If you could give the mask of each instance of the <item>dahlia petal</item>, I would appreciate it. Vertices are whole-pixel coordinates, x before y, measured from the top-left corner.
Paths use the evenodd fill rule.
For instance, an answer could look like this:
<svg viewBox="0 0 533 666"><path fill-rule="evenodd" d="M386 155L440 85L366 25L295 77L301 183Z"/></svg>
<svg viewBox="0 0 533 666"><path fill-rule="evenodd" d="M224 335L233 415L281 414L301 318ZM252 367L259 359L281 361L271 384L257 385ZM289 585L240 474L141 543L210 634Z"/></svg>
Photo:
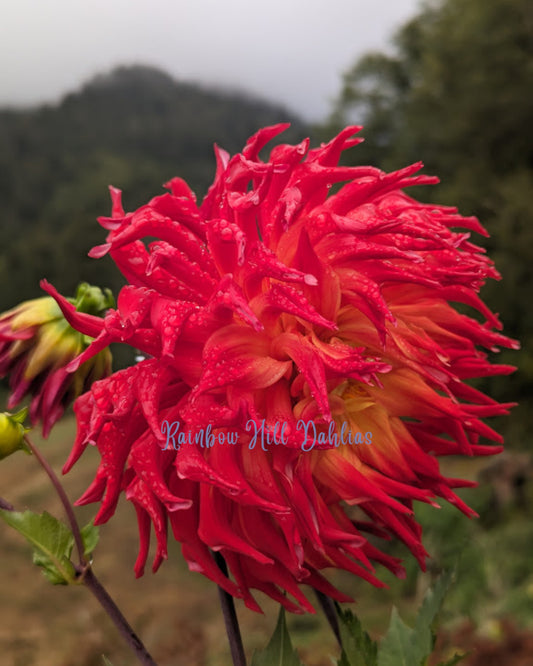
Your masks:
<svg viewBox="0 0 533 666"><path fill-rule="evenodd" d="M342 603L350 603L355 600L351 597L343 593L336 588L320 574L317 572L312 572L306 580L305 582L316 590L317 590L328 596L335 601Z"/></svg>
<svg viewBox="0 0 533 666"><path fill-rule="evenodd" d="M228 153L215 144L214 150L216 161L216 172L214 182L209 188L207 193L200 207L200 214L203 219L211 219L214 215L214 210L217 210L216 216L220 214L220 206L219 201L224 189L223 180L230 158Z"/></svg>
<svg viewBox="0 0 533 666"><path fill-rule="evenodd" d="M109 190L112 202L112 218L120 218L124 216L124 210L122 204L122 191L119 189L109 185Z"/></svg>
<svg viewBox="0 0 533 666"><path fill-rule="evenodd" d="M163 476L162 468L165 463L159 454L156 443L151 436L138 439L128 455L128 464L137 474L137 478L143 481L146 487L166 508L170 512L191 507L191 500L181 498L174 495L170 492ZM172 452L168 451L170 455L166 456L168 463L172 462Z"/></svg>
<svg viewBox="0 0 533 666"><path fill-rule="evenodd" d="M326 166L336 166L341 156L342 151L354 145L352 137L363 129L363 126L357 125L352 125L346 127L336 136L326 144L323 144L320 148L310 151L308 157L308 161L316 161L320 164ZM359 138L354 140L359 143Z"/></svg>
<svg viewBox="0 0 533 666"><path fill-rule="evenodd" d="M128 450L121 440L120 431L113 423L106 423L101 431L98 440L97 445L102 457L101 468L106 477L106 487L105 494L100 508L94 520L94 524L97 525L107 522L114 513L118 502Z"/></svg>
<svg viewBox="0 0 533 666"><path fill-rule="evenodd" d="M307 342L306 338L292 334L285 333L278 336L273 347L273 352L279 355L286 354L294 361L305 378L321 412L328 422L332 419L329 405L328 394L325 378L324 365L317 351Z"/></svg>
<svg viewBox="0 0 533 666"><path fill-rule="evenodd" d="M161 295L173 298L180 297L190 298L194 296L194 291L189 289L166 270L156 265L149 268L150 256L142 241L136 241L116 249L112 249L110 253L117 266L127 280L134 285L147 287L155 290Z"/></svg>
<svg viewBox="0 0 533 666"><path fill-rule="evenodd" d="M248 302L239 286L235 283L231 274L223 276L208 306L214 313L221 309L229 309L234 311L247 323L256 331L262 331L264 327L250 307L249 308Z"/></svg>
<svg viewBox="0 0 533 666"><path fill-rule="evenodd" d="M231 325L220 329L212 335L205 347L203 360L204 370L201 378L191 395L195 397L208 390L223 387L237 381L243 388L263 389L278 381L289 369L292 363L279 361L266 355L268 347L266 338L262 337L259 333L251 335L241 327L236 325Z"/></svg>
<svg viewBox="0 0 533 666"><path fill-rule="evenodd" d="M42 413L45 415L43 422L43 437L47 438L53 425L63 415L64 409L60 403L64 393L69 387L71 376L64 368L60 368L50 373L46 379L39 394L33 398L30 408L30 417L32 422L38 420L38 415Z"/></svg>
<svg viewBox="0 0 533 666"><path fill-rule="evenodd" d="M195 194L188 185L185 180L179 177L175 177L162 185L166 188L170 190L173 197L184 198L188 200L192 203L196 204L196 196Z"/></svg>
<svg viewBox="0 0 533 666"><path fill-rule="evenodd" d="M80 354L66 366L67 371L71 373L77 371L80 366L95 356L103 350L105 350L113 340L111 335L106 331L102 331L94 341Z"/></svg>
<svg viewBox="0 0 533 666"><path fill-rule="evenodd" d="M150 535L151 527L150 518L147 512L138 504L134 503L137 516L139 536L139 552L134 567L135 577L139 578L143 576L146 563L149 551L150 541Z"/></svg>
<svg viewBox="0 0 533 666"><path fill-rule="evenodd" d="M251 278L256 279L260 277L269 277L289 282L304 283L310 286L316 286L318 282L315 276L289 267L280 261L273 252L272 252L261 243L256 243L250 249L248 256L248 260L253 268L253 272Z"/></svg>
<svg viewBox="0 0 533 666"><path fill-rule="evenodd" d="M306 320L318 326L322 326L331 330L337 330L337 325L333 322L326 319L318 313L301 293L287 285L278 284L274 284L268 293L267 301L270 307L296 316Z"/></svg>
<svg viewBox="0 0 533 666"><path fill-rule="evenodd" d="M324 457L321 462L320 471L316 473L321 482L330 487L345 501L349 504L367 504L372 500L390 507L401 513L412 513L410 509L388 495L378 486L368 479L370 469L361 464L360 471L340 456L332 457ZM339 469L343 471L342 475L336 473Z"/></svg>
<svg viewBox="0 0 533 666"><path fill-rule="evenodd" d="M398 536L405 544L416 558L423 571L426 567L425 560L429 555L422 545L420 539L421 534L419 526L408 516L402 516L394 512L388 507L383 505L379 506L375 505L366 504L361 507L368 515L384 525L389 530Z"/></svg>
<svg viewBox="0 0 533 666"><path fill-rule="evenodd" d="M99 469L95 478L91 484L75 503L76 506L81 506L95 502L100 501L104 494L107 482L107 478L104 470L100 468Z"/></svg>
<svg viewBox="0 0 533 666"><path fill-rule="evenodd" d="M147 485L141 479L136 479L133 483L129 485L126 491L126 498L134 503L135 507L144 510L149 517L154 527L157 543L157 548L152 568L155 573L164 559L168 559L167 542L167 523L166 516L161 505L150 491ZM144 536L145 544L141 543L139 555L135 567L136 578L140 577L143 573L150 536L146 531L146 525L143 519L140 527L145 531Z"/></svg>
<svg viewBox="0 0 533 666"><path fill-rule="evenodd" d="M246 243L246 237L238 225L225 219L222 219L213 221L208 230L207 237L214 261L218 271L222 275L229 274L238 266L242 266L244 262Z"/></svg>
<svg viewBox="0 0 533 666"><path fill-rule="evenodd" d="M208 463L198 450L197 446L184 446L179 451L175 459L175 466L178 477L189 480L213 485L233 493L238 494L240 489L238 484L224 475L220 473Z"/></svg>
<svg viewBox="0 0 533 666"><path fill-rule="evenodd" d="M299 589L293 578L281 563L276 566L271 564L261 565L251 559L246 566L247 570L254 579L249 585L256 587L278 601L288 609L292 609L292 613L304 612L315 613L315 610L304 595ZM286 591L294 597L297 603L296 610L290 600L285 600L290 604L287 606L282 599L286 599L282 594L278 598L279 588Z"/></svg>
<svg viewBox="0 0 533 666"><path fill-rule="evenodd" d="M106 256L112 247L112 243L107 243L95 246L88 252L88 257L97 259Z"/></svg>
<svg viewBox="0 0 533 666"><path fill-rule="evenodd" d="M227 490L223 487L220 487L221 492L240 503L252 507L254 506L266 511L273 513L289 513L291 509L284 504L271 501L254 490L247 481L242 468L244 465L241 457L245 458L246 454L241 455L241 450L233 445L228 445L229 448L224 448L224 445L214 446L210 452L209 461L212 466L216 469L224 469L226 475L232 479L233 488ZM267 491L267 495L273 494Z"/></svg>
<svg viewBox="0 0 533 666"><path fill-rule="evenodd" d="M135 391L146 422L150 427L152 435L157 441L163 441L166 439L161 431L159 407L163 391L164 386L172 377L172 373L168 367L162 370L154 360L150 359L137 364L135 375Z"/></svg>
<svg viewBox="0 0 533 666"><path fill-rule="evenodd" d="M226 548L250 557L262 564L272 564L273 560L252 546L234 532L231 519L227 500L217 492L215 488L211 488L204 484L200 487L200 511L198 533L199 537L214 551Z"/></svg>
<svg viewBox="0 0 533 666"><path fill-rule="evenodd" d="M290 231L286 236L291 246L294 240L297 244L292 264L303 272L314 274L318 281L317 287L305 287L302 292L312 305L316 307L327 320L336 322L341 301L341 294L338 276L333 272L331 268L321 261L311 243L307 229L301 229L295 239L290 238Z"/></svg>
<svg viewBox="0 0 533 666"><path fill-rule="evenodd" d="M149 278L157 268L161 268L179 280L181 285L189 290L193 299L201 302L205 301L212 290L216 286L216 282L212 275L205 270L201 268L183 252L173 247L167 243L157 242L150 244L150 257L146 267L146 274Z"/></svg>
<svg viewBox="0 0 533 666"><path fill-rule="evenodd" d="M156 212L164 216L182 224L202 240L205 240L205 224L201 218L196 207L194 195L183 179L175 178L164 186L170 186L173 194L164 194L152 199L149 204Z"/></svg>
<svg viewBox="0 0 533 666"><path fill-rule="evenodd" d="M303 614L300 606L294 603L280 590L272 583L267 580L253 576L247 561L240 568L241 575L235 574L241 586L247 588L254 588L259 590L281 604L287 611L297 614ZM240 572L236 562L245 559L230 553L224 554L231 567L232 572ZM244 599L246 606L253 611L257 605L251 596L247 595Z"/></svg>
<svg viewBox="0 0 533 666"><path fill-rule="evenodd" d="M65 318L72 327L91 337L95 338L103 331L103 320L99 317L81 312L76 311L76 308L64 297L60 295L52 285L44 279L40 281L40 287L56 300Z"/></svg>
<svg viewBox="0 0 533 666"><path fill-rule="evenodd" d="M89 393L85 393L77 399L74 405L74 411L76 415L78 429L77 430L75 441L68 458L63 467L62 472L64 475L68 472L82 455L88 443L87 432L88 434L90 421L93 409L93 396Z"/></svg>
<svg viewBox="0 0 533 666"><path fill-rule="evenodd" d="M311 560L316 559L316 566L322 568L336 566L352 573L368 582L378 588L385 588L387 586L361 565L355 562L339 548L327 547L323 556L314 555Z"/></svg>
<svg viewBox="0 0 533 666"><path fill-rule="evenodd" d="M261 149L270 141L275 137L290 127L290 123L281 123L261 129L249 138L243 150L243 155L246 159L254 161L258 160L258 155Z"/></svg>

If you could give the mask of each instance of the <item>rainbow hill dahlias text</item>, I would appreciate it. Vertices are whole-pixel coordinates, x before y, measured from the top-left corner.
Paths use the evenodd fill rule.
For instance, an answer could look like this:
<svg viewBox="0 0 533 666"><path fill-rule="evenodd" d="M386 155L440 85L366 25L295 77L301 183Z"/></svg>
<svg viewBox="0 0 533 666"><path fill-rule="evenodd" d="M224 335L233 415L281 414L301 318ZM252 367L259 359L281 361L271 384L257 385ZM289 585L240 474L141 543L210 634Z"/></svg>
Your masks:
<svg viewBox="0 0 533 666"><path fill-rule="evenodd" d="M257 588L296 613L314 610L299 586L302 582L341 601L348 600L321 573L330 567L348 570L380 587L376 563L402 576L401 563L367 540L367 533L403 540L423 568L426 554L413 510L413 500L430 503L443 497L469 516L475 514L453 491L471 483L442 476L437 457L451 455L490 455L500 451L501 438L482 419L506 413L509 405L501 405L464 382L473 377L511 373L511 366L490 364L486 350L518 346L499 332L502 326L477 295L487 278L499 278L492 263L471 239L471 232L487 235L476 219L462 217L452 208L419 203L407 195L406 187L437 182L420 174L421 163L389 174L372 167L338 167L341 152L359 143L350 126L326 145L311 150L307 140L298 145L277 144L264 162L259 152L287 126L262 128L235 157L216 147L217 168L214 182L200 205L183 179L175 178L167 184L168 190L134 212L123 212L120 191L112 188L112 215L99 220L108 233L106 243L92 250L94 258L109 254L129 283L119 294L117 308L108 310L104 318L78 312L48 284L43 286L55 297L71 325L95 341L68 366L71 372L115 341L140 349L146 359L95 384L74 403L79 429L65 472L79 459L88 443L96 444L102 459L94 480L77 503L101 502L96 523L106 523L114 514L121 493L136 507L141 545L134 571L143 574L153 525L157 541L154 571L167 556L168 526L191 569L203 573L255 611L260 609L251 592ZM164 448L163 420L195 433L209 425L214 433L239 432L238 446ZM320 434L348 423L352 434L372 432L372 446L333 446L327 442L304 452L298 421L312 422ZM249 423L286 423L284 446L250 449ZM482 314L484 323L458 312L450 302L466 304ZM212 558L212 551L220 551L232 576L226 576Z"/></svg>

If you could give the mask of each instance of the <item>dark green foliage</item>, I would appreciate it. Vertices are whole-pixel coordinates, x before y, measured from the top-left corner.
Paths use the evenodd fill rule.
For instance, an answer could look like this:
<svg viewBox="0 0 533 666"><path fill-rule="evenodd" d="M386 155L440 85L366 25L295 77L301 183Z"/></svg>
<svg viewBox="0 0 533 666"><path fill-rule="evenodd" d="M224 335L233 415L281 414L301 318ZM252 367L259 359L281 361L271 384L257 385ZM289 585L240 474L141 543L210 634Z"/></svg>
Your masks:
<svg viewBox="0 0 533 666"><path fill-rule="evenodd" d="M96 260L86 257L90 247L104 242L106 231L97 224L96 217L110 213L109 184L123 189L125 210L133 210L164 190L161 185L176 175L185 178L201 200L215 172L214 142L231 153L240 151L248 137L265 125L288 121L294 124L283 140L300 141L307 132L300 121L283 109L242 95L203 89L195 85L179 83L157 69L137 66L118 68L109 74L96 77L79 92L68 95L59 105L21 111L0 110L0 282L4 288L0 291L0 312L22 300L40 295L39 280L45 277L65 293L72 293L77 283L83 280L117 290L122 281L112 261L107 258Z"/></svg>
<svg viewBox="0 0 533 666"><path fill-rule="evenodd" d="M373 641L363 629L359 620L351 611L338 610L343 648L340 660L337 662L338 666L426 666L435 646L438 615L451 582L452 575L450 571L441 576L427 592L417 614L414 628L403 621L395 607L393 608L389 625L385 634L379 642ZM445 663L440 662L439 666L451 666L458 663L463 659L463 655L456 655Z"/></svg>
<svg viewBox="0 0 533 666"><path fill-rule="evenodd" d="M343 649L337 666L377 666L377 659L378 645L370 637L368 633L364 630L358 617L349 610L344 611L338 608L339 623Z"/></svg>

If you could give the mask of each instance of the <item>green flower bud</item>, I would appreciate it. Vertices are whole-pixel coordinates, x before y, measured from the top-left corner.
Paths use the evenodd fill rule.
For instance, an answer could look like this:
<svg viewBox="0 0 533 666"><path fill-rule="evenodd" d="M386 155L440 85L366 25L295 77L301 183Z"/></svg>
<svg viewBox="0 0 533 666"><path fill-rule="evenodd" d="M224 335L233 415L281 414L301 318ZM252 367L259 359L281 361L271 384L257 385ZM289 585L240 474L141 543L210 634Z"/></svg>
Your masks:
<svg viewBox="0 0 533 666"><path fill-rule="evenodd" d="M30 430L23 425L26 418L28 410L25 408L14 414L6 412L0 414L0 460L5 458L18 450L23 450L28 451L27 445L25 444L24 437L26 433Z"/></svg>

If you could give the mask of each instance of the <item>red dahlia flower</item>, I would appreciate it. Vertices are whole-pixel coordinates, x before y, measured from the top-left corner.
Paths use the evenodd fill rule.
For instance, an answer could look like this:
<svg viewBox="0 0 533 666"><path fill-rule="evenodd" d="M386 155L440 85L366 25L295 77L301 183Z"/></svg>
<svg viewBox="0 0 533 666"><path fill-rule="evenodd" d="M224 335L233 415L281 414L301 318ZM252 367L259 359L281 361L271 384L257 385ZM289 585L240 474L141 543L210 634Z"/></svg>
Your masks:
<svg viewBox="0 0 533 666"><path fill-rule="evenodd" d="M217 174L201 206L184 181L176 177L167 184L169 191L127 215L122 209L120 191L112 188L113 216L99 221L109 232L105 245L92 249L92 257L109 253L129 282L104 320L77 312L49 286L71 324L96 341L70 365L71 371L112 342L124 342L143 351L147 359L94 384L75 404L79 432L65 472L77 461L88 443L96 444L102 459L94 481L77 503L102 502L95 523L108 522L123 491L137 511L141 543L135 571L143 574L152 523L157 539L154 571L167 556L167 524L179 542L191 569L203 573L253 609L260 610L250 591L258 588L294 612L314 610L298 587L303 582L339 600L347 600L320 573L328 567L346 569L378 586L374 562L401 576L402 565L367 540L365 533L402 539L423 567L426 555L413 511L413 500L431 503L441 496L469 515L474 514L453 491L470 482L442 477L436 457L454 454L487 455L499 452L501 447L481 443L485 438L501 444L501 437L480 419L506 413L509 405L500 405L463 381L473 377L510 373L511 366L491 365L481 348L518 347L497 331L502 325L476 295L486 279L499 277L483 250L469 241L470 230L487 235L475 218L460 217L454 209L418 203L402 191L409 186L437 182L426 176L414 176L421 163L390 174L371 167L337 167L341 151L359 143L351 136L360 128L348 127L329 143L311 151L307 143L275 146L266 162L259 158L260 149L287 126L261 129L236 157L216 148ZM194 445L194 438L209 426L215 437L239 434L237 444ZM282 443L254 444L254 429L276 429L276 423L285 424ZM457 312L448 302L464 303L484 315L484 324ZM169 447L169 429L177 424L193 441ZM226 577L214 562L211 551L221 552L233 578ZM352 445L334 445L342 429L352 436ZM301 423L317 430L311 447ZM334 195L330 186L345 183ZM144 244L146 236L160 239Z"/></svg>
<svg viewBox="0 0 533 666"><path fill-rule="evenodd" d="M47 437L51 428L63 414L65 408L90 387L92 381L109 375L111 368L111 355L108 349L92 357L90 362L83 365L74 373L67 372L65 366L87 348L92 340L69 325L54 299L47 296L25 302L0 315L0 378L9 375L11 392L8 403L9 409L19 404L24 397L31 395L30 418L32 425L43 422L43 435ZM99 315L114 302L108 289L105 294L98 288L82 282L78 287L76 297L70 301L74 310Z"/></svg>

